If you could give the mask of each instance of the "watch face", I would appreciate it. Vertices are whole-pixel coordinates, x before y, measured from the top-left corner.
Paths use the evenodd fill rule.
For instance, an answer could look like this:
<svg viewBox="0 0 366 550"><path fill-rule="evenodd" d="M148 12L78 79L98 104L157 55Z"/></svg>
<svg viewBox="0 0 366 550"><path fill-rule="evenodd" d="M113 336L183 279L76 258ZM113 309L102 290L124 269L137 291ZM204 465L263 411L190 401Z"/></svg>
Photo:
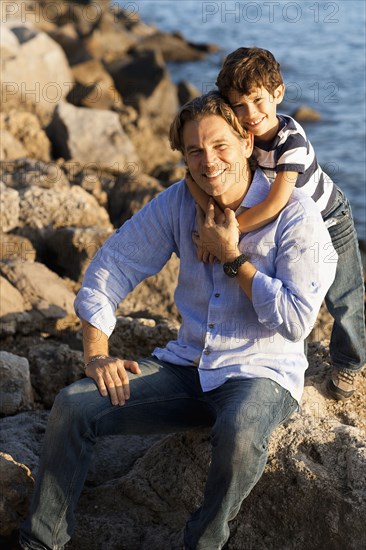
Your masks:
<svg viewBox="0 0 366 550"><path fill-rule="evenodd" d="M224 264L223 267L223 269L226 275L227 275L230 277L234 277L236 276L238 271L232 265L228 264Z"/></svg>

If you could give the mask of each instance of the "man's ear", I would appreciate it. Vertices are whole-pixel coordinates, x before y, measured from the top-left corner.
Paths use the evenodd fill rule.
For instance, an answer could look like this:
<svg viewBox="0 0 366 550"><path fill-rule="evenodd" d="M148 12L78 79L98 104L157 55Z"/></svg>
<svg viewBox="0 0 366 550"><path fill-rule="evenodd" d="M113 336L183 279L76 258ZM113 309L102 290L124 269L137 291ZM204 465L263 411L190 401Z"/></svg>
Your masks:
<svg viewBox="0 0 366 550"><path fill-rule="evenodd" d="M285 85L283 84L279 85L274 92L273 96L276 103L276 104L280 104L282 101L284 97L285 89Z"/></svg>
<svg viewBox="0 0 366 550"><path fill-rule="evenodd" d="M244 141L245 145L245 149L244 154L246 158L248 158L252 155L254 144L254 135L250 132L249 131L248 136Z"/></svg>

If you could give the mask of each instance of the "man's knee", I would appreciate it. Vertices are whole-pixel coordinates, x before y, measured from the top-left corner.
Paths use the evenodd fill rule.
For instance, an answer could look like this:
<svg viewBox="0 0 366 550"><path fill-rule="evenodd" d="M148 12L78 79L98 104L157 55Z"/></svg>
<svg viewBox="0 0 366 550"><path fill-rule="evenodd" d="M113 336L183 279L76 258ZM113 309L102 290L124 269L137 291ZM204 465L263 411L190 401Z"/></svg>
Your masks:
<svg viewBox="0 0 366 550"><path fill-rule="evenodd" d="M90 379L86 378L78 381L62 389L56 397L52 408L49 421L55 424L75 423L79 419L84 417L90 413L91 407L93 400L92 396L97 392L94 382Z"/></svg>

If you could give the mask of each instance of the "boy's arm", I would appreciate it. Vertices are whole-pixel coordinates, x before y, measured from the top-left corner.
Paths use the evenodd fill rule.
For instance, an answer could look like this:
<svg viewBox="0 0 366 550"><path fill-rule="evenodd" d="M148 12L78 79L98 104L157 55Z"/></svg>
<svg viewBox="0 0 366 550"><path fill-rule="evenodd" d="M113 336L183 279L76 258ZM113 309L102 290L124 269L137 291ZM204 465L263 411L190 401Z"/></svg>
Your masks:
<svg viewBox="0 0 366 550"><path fill-rule="evenodd" d="M299 172L285 171L286 172L279 172L276 177L265 200L242 213L237 217L239 228L241 233L246 233L257 229L264 226L275 219L286 205L294 189Z"/></svg>

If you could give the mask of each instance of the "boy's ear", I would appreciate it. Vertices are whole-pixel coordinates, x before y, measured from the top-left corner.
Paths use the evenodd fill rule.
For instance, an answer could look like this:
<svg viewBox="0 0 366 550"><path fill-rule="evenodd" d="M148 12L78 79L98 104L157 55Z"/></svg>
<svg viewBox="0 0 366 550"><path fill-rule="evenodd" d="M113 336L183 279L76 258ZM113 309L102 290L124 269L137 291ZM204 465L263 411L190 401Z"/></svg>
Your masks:
<svg viewBox="0 0 366 550"><path fill-rule="evenodd" d="M284 97L285 89L285 85L283 84L279 85L274 92L274 97L276 104L280 104L282 101Z"/></svg>

